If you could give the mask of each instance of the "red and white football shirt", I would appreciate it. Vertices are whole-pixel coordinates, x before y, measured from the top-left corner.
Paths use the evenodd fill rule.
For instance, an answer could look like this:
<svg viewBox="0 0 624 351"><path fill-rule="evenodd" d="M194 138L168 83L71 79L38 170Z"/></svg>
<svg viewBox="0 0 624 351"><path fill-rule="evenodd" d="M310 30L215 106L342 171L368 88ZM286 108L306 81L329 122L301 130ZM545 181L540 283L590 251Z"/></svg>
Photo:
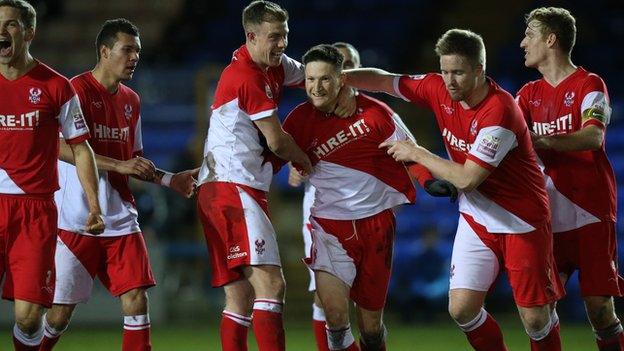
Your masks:
<svg viewBox="0 0 624 351"><path fill-rule="evenodd" d="M36 66L23 76L11 81L0 75L0 88L2 101L0 105L0 148L5 151L0 154L0 194L51 194L58 189L57 162L59 145L58 136L59 130L68 143L79 143L89 138L89 131L84 120L78 99L67 79L39 61Z"/></svg>
<svg viewBox="0 0 624 351"><path fill-rule="evenodd" d="M254 121L271 116L277 109L283 86L299 85L303 80L303 65L283 54L281 66L261 69L252 59L244 44L234 54L231 62L223 71L216 90L208 133L204 148L204 159L199 176L199 183L212 182L229 182L246 185L259 190L268 191L273 173L272 165L264 160L263 153L268 151L264 137L255 125Z"/></svg>
<svg viewBox="0 0 624 351"><path fill-rule="evenodd" d="M579 228L587 224L602 221L616 221L616 185L614 173L605 151L604 142L602 147L593 151L558 152L553 150L535 150L543 164L547 187L550 196L552 215L553 232L561 232ZM554 135L574 133L589 125L595 125L605 130L609 122L611 110L609 104L609 98L606 86L600 77L579 67L575 72L555 87L543 79L527 83L518 93L517 98L518 103L530 128L538 135Z"/></svg>
<svg viewBox="0 0 624 351"><path fill-rule="evenodd" d="M116 92L111 94L94 77L90 71L72 78L71 82L80 100L86 121L91 131L90 143L95 153L120 160L127 160L142 153L142 144L140 114L140 101L138 95L122 83ZM106 226L105 231L98 237L115 236L139 232L138 215L128 181L128 176L113 172L99 171L99 201ZM77 175L75 166L59 160L58 164L61 189L54 194L59 212L59 229L89 235L83 231L89 211L88 203Z"/></svg>
<svg viewBox="0 0 624 351"><path fill-rule="evenodd" d="M416 195L412 181L404 165L395 161L384 149L379 149L379 144L387 140L405 140L409 138L409 133L398 116L382 102L361 94L357 97L357 109L355 114L348 118L342 118L319 111L309 101L298 106L289 114L283 125L285 131L292 135L295 141L309 156L314 166L314 171L310 176L310 182L316 189L314 202L311 212L313 217L341 220L349 220L365 218L401 204L414 202Z"/></svg>
<svg viewBox="0 0 624 351"><path fill-rule="evenodd" d="M459 211L473 217L476 222L486 227L490 233L527 233L543 227L544 223L549 220L548 197L545 189L544 180L537 165L536 157L533 151L529 132L521 113L512 96L491 80L487 80L489 91L487 96L479 105L465 110L460 103L452 100L439 73L422 75L396 77L395 82L395 93L406 100L431 109L435 114L449 157L455 162L463 164L469 159L492 172L477 189L460 195Z"/></svg>

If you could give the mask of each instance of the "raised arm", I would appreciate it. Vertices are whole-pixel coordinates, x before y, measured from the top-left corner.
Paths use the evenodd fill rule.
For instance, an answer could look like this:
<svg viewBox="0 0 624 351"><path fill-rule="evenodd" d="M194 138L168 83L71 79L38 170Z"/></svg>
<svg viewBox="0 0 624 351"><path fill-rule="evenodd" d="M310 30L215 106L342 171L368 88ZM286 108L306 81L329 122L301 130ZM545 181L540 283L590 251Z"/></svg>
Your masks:
<svg viewBox="0 0 624 351"><path fill-rule="evenodd" d="M391 95L396 96L394 84L395 78L400 76L399 75L375 68L359 68L357 69L345 70L344 72L346 76L346 84L361 90L377 92L383 92Z"/></svg>

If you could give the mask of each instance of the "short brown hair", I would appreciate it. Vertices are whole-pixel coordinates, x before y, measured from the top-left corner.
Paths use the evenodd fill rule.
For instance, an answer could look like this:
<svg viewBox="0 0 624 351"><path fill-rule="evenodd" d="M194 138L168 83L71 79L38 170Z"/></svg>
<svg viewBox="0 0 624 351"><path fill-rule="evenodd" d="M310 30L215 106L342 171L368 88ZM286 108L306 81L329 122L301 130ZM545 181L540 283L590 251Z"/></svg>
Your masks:
<svg viewBox="0 0 624 351"><path fill-rule="evenodd" d="M449 55L458 55L466 57L473 68L480 65L485 69L486 60L485 47L482 37L478 34L468 30L460 29L451 29L442 35L437 42L435 47L435 51L438 56Z"/></svg>
<svg viewBox="0 0 624 351"><path fill-rule="evenodd" d="M284 22L288 21L289 16L287 11L279 6L278 4L268 1L262 0L257 0L252 2L243 10L242 19L243 28L247 31L249 25L258 25L264 22Z"/></svg>
<svg viewBox="0 0 624 351"><path fill-rule="evenodd" d="M311 48L303 55L302 60L303 64L306 65L311 62L321 61L332 65L337 73L341 73L343 64L344 58L338 49L334 46L326 44L321 44Z"/></svg>
<svg viewBox="0 0 624 351"><path fill-rule="evenodd" d="M12 7L20 11L21 20L27 28L36 29L36 12L31 4L24 0L0 0L0 7Z"/></svg>
<svg viewBox="0 0 624 351"><path fill-rule="evenodd" d="M525 16L525 21L527 25L532 21L536 20L541 24L540 28L540 32L545 36L551 33L555 34L561 50L569 54L570 54L575 44L576 38L576 22L574 16L567 9L555 7L542 7L533 10Z"/></svg>

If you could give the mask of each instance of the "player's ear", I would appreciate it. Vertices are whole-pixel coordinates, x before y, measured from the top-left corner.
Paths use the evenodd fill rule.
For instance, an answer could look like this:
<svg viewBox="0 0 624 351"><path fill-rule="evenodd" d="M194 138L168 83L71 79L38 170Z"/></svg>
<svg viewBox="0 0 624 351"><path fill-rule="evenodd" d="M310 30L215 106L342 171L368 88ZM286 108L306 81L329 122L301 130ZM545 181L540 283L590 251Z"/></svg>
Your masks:
<svg viewBox="0 0 624 351"><path fill-rule="evenodd" d="M29 42L33 40L35 35L35 28L33 27L29 27L31 28L26 28L25 33L25 38L24 36L25 41Z"/></svg>
<svg viewBox="0 0 624 351"><path fill-rule="evenodd" d="M110 49L105 45L101 45L99 51L100 49L100 57L103 58L108 58L110 53Z"/></svg>
<svg viewBox="0 0 624 351"><path fill-rule="evenodd" d="M549 33L546 38L546 43L548 47L553 47L557 40L557 38L556 34L553 33Z"/></svg>
<svg viewBox="0 0 624 351"><path fill-rule="evenodd" d="M249 42L254 42L256 38L256 37L255 33L251 30L246 30L246 41Z"/></svg>

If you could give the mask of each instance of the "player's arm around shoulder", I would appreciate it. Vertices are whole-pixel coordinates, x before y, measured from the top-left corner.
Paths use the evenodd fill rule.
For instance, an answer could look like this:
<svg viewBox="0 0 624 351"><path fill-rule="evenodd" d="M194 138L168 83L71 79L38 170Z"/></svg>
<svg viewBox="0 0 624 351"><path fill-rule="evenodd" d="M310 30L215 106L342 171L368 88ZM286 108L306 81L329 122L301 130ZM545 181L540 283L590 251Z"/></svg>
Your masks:
<svg viewBox="0 0 624 351"><path fill-rule="evenodd" d="M401 76L399 75L375 68L357 68L343 71L346 77L346 84L355 88L367 91L382 92L395 96L397 95L395 88L395 79L397 79Z"/></svg>

